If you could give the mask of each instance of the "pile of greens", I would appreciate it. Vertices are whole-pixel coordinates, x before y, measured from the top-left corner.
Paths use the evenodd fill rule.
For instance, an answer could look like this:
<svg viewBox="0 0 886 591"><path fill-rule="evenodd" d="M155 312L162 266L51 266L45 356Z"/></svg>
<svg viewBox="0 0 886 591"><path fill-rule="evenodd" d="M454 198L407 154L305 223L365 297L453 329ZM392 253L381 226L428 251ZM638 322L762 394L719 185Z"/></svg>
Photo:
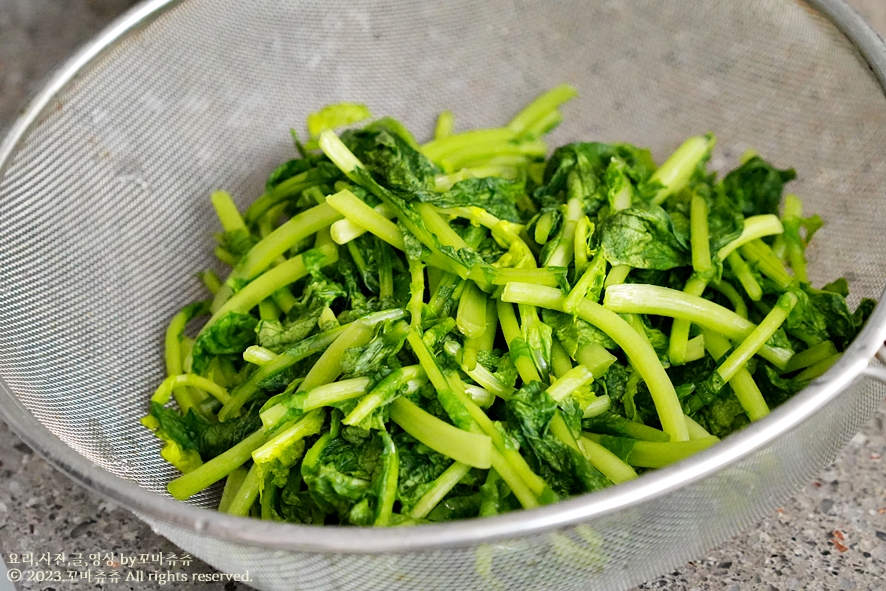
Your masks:
<svg viewBox="0 0 886 591"><path fill-rule="evenodd" d="M232 269L223 283L211 270L200 274L212 297L185 307L170 323L164 343L168 376L154 393L144 424L165 442L161 455L184 473L167 485L172 496L183 500L224 479L219 511L306 524L401 525L491 515L548 503L636 478L638 473L678 461L760 418L830 367L856 335L875 303L865 299L853 313L846 304L847 284L842 278L816 290L809 283L804 252L822 220L804 216L799 198L781 193L795 171L778 169L751 152L721 180L705 169L715 141L711 135L690 138L659 167L647 150L628 144L572 143L549 152L541 137L561 121L559 107L576 93L564 84L539 97L504 127L454 133L452 113L441 113L433 140L421 145L399 121L385 117L355 128L371 116L363 105L331 105L308 117L308 142L293 137L299 155L270 173L264 193L241 214L226 192L211 195L222 226L215 255ZM192 318L210 316L193 339L185 331Z"/></svg>

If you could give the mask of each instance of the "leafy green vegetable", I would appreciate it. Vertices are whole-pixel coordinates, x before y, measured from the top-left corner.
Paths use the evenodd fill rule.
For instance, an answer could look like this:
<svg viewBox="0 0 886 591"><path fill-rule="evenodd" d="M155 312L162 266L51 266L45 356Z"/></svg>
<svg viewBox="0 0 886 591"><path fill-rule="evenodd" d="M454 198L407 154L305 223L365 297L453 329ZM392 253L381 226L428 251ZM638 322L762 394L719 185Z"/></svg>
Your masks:
<svg viewBox="0 0 886 591"><path fill-rule="evenodd" d="M221 511L304 524L395 526L446 521L532 508L636 478L635 468L653 469L679 461L763 417L828 369L855 338L876 304L865 298L853 312L848 305L849 283L840 278L816 290L806 275L806 249L822 220L804 212L799 196L781 194L795 171L778 169L755 155L721 179L707 168L716 140L711 134L690 137L658 167L648 150L625 143L574 142L549 152L541 137L562 121L561 107L577 93L564 84L539 97L503 127L453 132L452 113L441 115L434 139L422 145L396 118L371 120L366 106L343 102L310 114L306 143L293 137L298 154L269 173L263 194L241 214L234 198L223 190L209 196L221 224L215 253L233 268L224 282L209 272L201 275L214 300L191 304L173 317L165 333L166 374L141 422L158 436L161 456L183 472L167 489L182 500L225 478ZM581 552L596 557L599 539L582 533L590 549L558 537L551 548L559 555ZM213 314L193 340L186 329L193 317Z"/></svg>
<svg viewBox="0 0 886 591"><path fill-rule="evenodd" d="M509 431L519 443L521 447L532 451L528 455L533 467L548 483L555 492L563 497L601 489L608 484L608 480L591 465L586 458L555 437L549 430L550 424L557 410L557 403L546 393L544 384L536 381L523 386L506 402L507 416Z"/></svg>
<svg viewBox="0 0 886 591"><path fill-rule="evenodd" d="M793 169L779 170L758 156L753 156L739 167L726 175L721 184L720 189L744 217L763 214L777 214L779 205L781 201L784 184L796 178L796 173Z"/></svg>
<svg viewBox="0 0 886 591"><path fill-rule="evenodd" d="M660 206L638 206L619 211L604 220L601 226L601 246L604 257L611 265L628 265L632 267L645 269L666 270L690 264L688 236L678 233L670 216Z"/></svg>

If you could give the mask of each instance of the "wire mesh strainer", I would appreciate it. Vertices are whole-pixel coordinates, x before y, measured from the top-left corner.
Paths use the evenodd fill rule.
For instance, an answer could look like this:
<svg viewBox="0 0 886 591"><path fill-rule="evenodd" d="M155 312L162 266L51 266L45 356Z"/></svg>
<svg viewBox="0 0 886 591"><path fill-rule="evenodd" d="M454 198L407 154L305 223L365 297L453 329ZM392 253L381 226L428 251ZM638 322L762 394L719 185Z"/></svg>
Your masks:
<svg viewBox="0 0 886 591"><path fill-rule="evenodd" d="M137 422L163 372L160 350L164 320L201 291L191 272L210 264L213 224L207 193L225 187L246 203L258 194L269 170L292 153L287 131L320 105L343 100L367 103L374 113L395 115L412 129L429 133L435 112L449 107L463 128L500 124L539 92L561 82L574 83L582 95L566 108L566 120L550 144L580 139L638 142L663 157L689 135L712 130L720 138L714 167L729 167L748 146L800 175L792 188L828 222L810 247L810 273L816 285L846 275L857 298L879 296L886 278L886 202L880 196L886 176L886 49L843 2L776 0L706 3L690 1L526 2L410 2L154 0L129 13L59 72L19 121L0 150L0 411L22 438L76 480L128 507L181 547L225 572L249 572L259 589L619 589L646 580L717 544L770 511L822 468L871 415L884 393L861 375L886 379L886 372L867 365L886 337L886 309L882 305L838 365L773 414L703 454L618 487L537 510L481 520L394 530L321 529L240 519L206 511L207 494L183 505L165 495L165 485L175 474L159 457L156 440Z"/></svg>

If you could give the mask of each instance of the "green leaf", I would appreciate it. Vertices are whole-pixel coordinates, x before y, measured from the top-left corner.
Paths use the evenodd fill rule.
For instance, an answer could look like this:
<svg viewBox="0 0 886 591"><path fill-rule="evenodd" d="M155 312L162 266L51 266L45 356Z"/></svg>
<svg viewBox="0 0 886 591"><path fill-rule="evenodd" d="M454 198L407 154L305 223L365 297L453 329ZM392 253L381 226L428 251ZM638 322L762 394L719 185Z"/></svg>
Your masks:
<svg viewBox="0 0 886 591"><path fill-rule="evenodd" d="M781 201L784 184L796 178L796 173L793 169L779 170L758 156L754 156L739 167L731 172L723 179L720 188L726 196L740 211L745 217L764 214L778 214L778 207Z"/></svg>
<svg viewBox="0 0 886 591"><path fill-rule="evenodd" d="M481 207L499 219L520 223L521 219L516 207L517 198L525 194L525 184L521 181L511 181L496 177L465 179L454 184L452 188L443 193L422 192L417 196L421 201L430 203L441 208L447 208L473 206Z"/></svg>
<svg viewBox="0 0 886 591"><path fill-rule="evenodd" d="M364 346L351 348L346 351L342 359L342 375L348 378L370 375L381 370L394 368L400 365L396 357L402 348L409 330L409 323L399 320L381 323L376 329L374 337Z"/></svg>
<svg viewBox="0 0 886 591"><path fill-rule="evenodd" d="M249 252L253 246L257 243L257 239L248 231L244 229L238 229L215 234L218 245L233 255L237 260Z"/></svg>
<svg viewBox="0 0 886 591"><path fill-rule="evenodd" d="M533 470L544 478L555 492L563 497L605 488L609 481L588 463L582 455L577 453L549 432L550 423L558 409L557 403L545 392L545 385L539 382L531 382L516 392L506 403L506 411L508 430L519 443Z"/></svg>
<svg viewBox="0 0 886 591"><path fill-rule="evenodd" d="M592 343L597 343L608 349L616 349L617 345L609 336L589 323L579 318L574 318L570 315L546 309L542 309L542 321L553 329L553 333L570 356L574 358L578 349Z"/></svg>
<svg viewBox="0 0 886 591"><path fill-rule="evenodd" d="M661 207L651 205L642 207L633 207L614 213L603 221L600 227L602 254L611 265L628 265L635 268L666 270L691 264L687 236L676 232L673 220Z"/></svg>
<svg viewBox="0 0 886 591"><path fill-rule="evenodd" d="M342 141L365 166L376 181L394 192L404 200L409 201L415 198L418 193L434 191L434 177L439 171L432 162L391 129L383 126L376 130L367 129L346 131L341 137Z"/></svg>
<svg viewBox="0 0 886 591"><path fill-rule="evenodd" d="M248 347L255 344L256 338L255 329L259 320L247 313L231 311L220 318L198 335L192 350L192 371L200 375L204 372L212 356L240 354Z"/></svg>
<svg viewBox="0 0 886 591"><path fill-rule="evenodd" d="M315 165L310 159L304 158L288 160L275 169L269 176L266 182L266 191L269 191L284 181L297 175L308 171Z"/></svg>

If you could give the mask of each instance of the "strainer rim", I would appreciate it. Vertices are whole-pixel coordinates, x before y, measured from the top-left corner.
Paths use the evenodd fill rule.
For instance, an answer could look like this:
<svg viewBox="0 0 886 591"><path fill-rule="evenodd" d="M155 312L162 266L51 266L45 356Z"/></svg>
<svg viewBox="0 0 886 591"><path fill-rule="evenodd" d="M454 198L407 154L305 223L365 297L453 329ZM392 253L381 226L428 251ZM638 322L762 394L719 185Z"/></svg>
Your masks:
<svg viewBox="0 0 886 591"><path fill-rule="evenodd" d="M866 325L839 361L828 372L762 420L725 439L722 443L669 467L649 472L634 481L544 507L494 517L404 528L357 528L350 526L308 526L236 517L174 500L142 488L99 467L63 442L33 416L0 379L0 415L25 443L57 469L81 485L146 519L197 532L222 541L295 551L370 554L422 551L450 547L459 547L535 534L573 525L652 501L708 476L757 450L810 418L865 373L870 361L886 340L886 290ZM0 146L0 181L17 149L54 101L78 76L123 38L140 30L184 0L146 0L120 17L56 71L10 129ZM805 0L808 5L822 13L854 44L869 65L886 93L886 44L844 0Z"/></svg>

